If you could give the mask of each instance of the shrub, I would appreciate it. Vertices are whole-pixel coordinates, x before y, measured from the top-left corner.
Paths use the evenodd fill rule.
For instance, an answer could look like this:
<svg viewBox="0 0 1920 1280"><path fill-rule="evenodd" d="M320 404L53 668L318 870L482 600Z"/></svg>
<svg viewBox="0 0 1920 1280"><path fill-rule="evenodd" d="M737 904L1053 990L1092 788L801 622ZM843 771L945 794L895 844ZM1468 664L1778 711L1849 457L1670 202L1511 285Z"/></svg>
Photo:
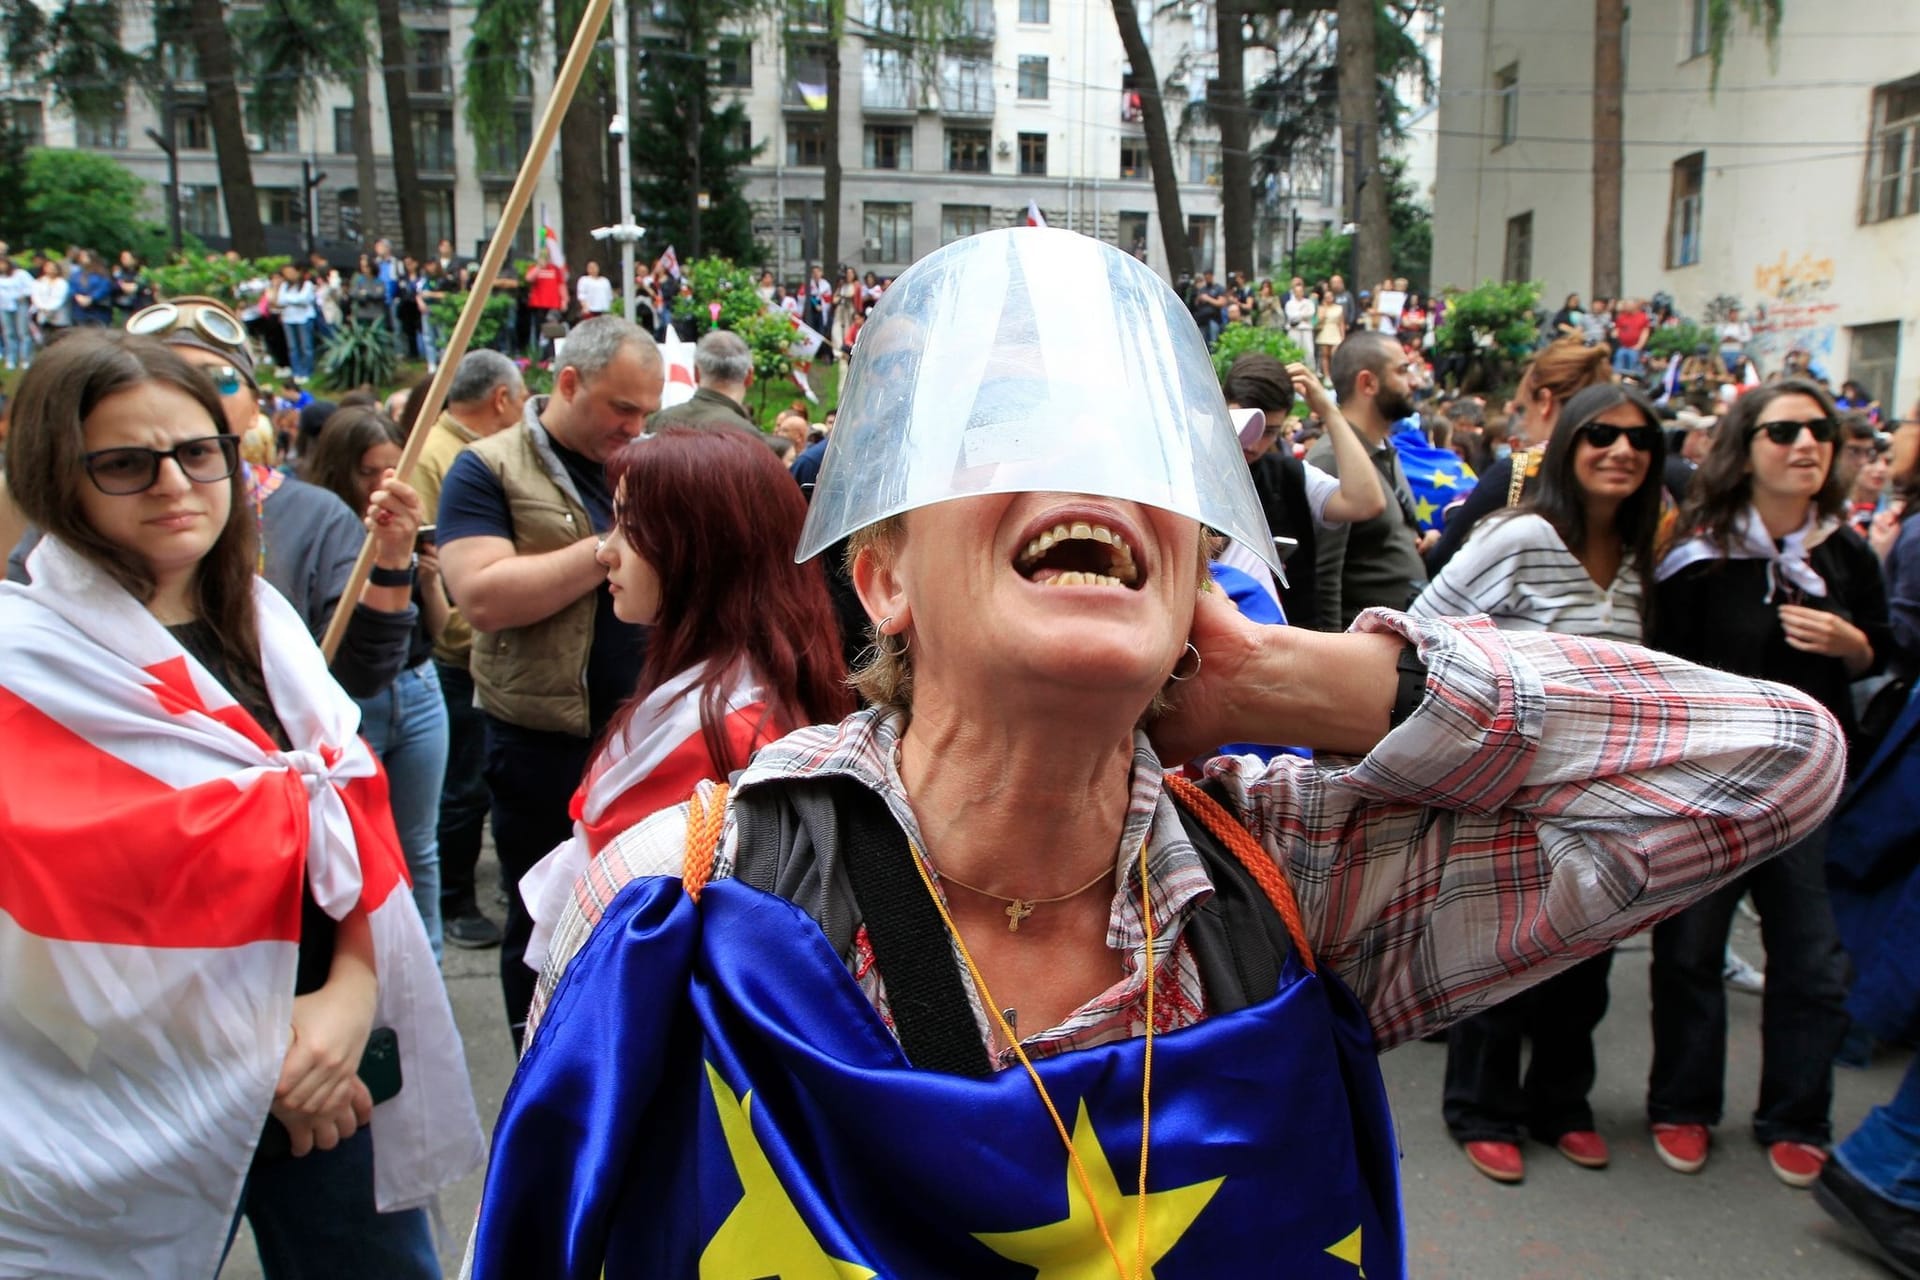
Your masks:
<svg viewBox="0 0 1920 1280"><path fill-rule="evenodd" d="M512 298L498 291L490 293L468 344L469 351L492 347L507 319L513 305ZM457 323L470 295L466 293L450 293L429 304L429 314L443 342L450 336Z"/></svg>
<svg viewBox="0 0 1920 1280"><path fill-rule="evenodd" d="M385 324L348 322L334 330L319 361L317 371L318 379L323 386L339 390L347 390L361 385L384 386L391 384L396 376L398 361L391 334Z"/></svg>
<svg viewBox="0 0 1920 1280"><path fill-rule="evenodd" d="M1284 363L1308 363L1308 358L1288 336L1284 329L1234 323L1223 328L1212 354L1216 374L1223 382L1235 358L1248 352L1258 352L1272 356Z"/></svg>
<svg viewBox="0 0 1920 1280"><path fill-rule="evenodd" d="M1698 346L1705 345L1711 348L1715 342L1715 334L1713 330L1691 321L1683 321L1677 324L1654 329L1648 339L1646 354L1650 356L1663 355L1671 357L1691 355Z"/></svg>

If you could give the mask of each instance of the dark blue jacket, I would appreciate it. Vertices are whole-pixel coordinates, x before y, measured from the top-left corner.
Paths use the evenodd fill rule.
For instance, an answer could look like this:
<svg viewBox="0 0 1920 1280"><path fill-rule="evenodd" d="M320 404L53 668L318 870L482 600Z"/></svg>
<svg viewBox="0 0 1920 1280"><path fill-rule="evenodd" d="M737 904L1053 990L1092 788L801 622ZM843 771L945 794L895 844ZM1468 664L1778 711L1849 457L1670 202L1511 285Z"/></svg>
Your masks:
<svg viewBox="0 0 1920 1280"><path fill-rule="evenodd" d="M1849 1012L1881 1039L1906 1039L1920 1031L1920 807L1913 798L1920 795L1920 699L1913 699L1887 736L1880 749L1860 772L1836 818L1826 859L1834 916L1858 974L1849 997Z"/></svg>

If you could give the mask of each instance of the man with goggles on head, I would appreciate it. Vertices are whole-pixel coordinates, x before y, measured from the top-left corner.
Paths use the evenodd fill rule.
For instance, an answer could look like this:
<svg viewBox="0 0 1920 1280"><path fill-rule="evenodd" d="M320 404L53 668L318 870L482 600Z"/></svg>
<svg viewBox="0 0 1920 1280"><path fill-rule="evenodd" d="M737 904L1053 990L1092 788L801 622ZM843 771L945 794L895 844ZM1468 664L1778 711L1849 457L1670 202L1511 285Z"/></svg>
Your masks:
<svg viewBox="0 0 1920 1280"><path fill-rule="evenodd" d="M386 523L364 522L332 493L265 467L249 466L250 516L259 522L261 574L295 607L313 635L320 637L344 592L367 527L380 538L375 567L411 581L415 535L422 521L419 498L410 487L388 477L379 488L391 495ZM128 318L128 333L160 339L208 374L221 400L231 434L244 437L259 421L257 377L244 326L222 303L207 297L180 297L142 309ZM409 585L370 585L356 608L330 670L344 689L354 697L369 697L388 687L405 664L416 616ZM9 557L7 575L13 581L27 582L26 558L40 535L30 529Z"/></svg>

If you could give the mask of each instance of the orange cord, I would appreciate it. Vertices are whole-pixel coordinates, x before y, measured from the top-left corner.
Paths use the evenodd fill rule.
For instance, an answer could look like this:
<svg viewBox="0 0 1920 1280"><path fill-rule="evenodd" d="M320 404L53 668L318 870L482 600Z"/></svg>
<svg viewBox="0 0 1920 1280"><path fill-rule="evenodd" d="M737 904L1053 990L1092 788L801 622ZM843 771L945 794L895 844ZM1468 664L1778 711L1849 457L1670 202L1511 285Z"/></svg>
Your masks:
<svg viewBox="0 0 1920 1280"><path fill-rule="evenodd" d="M1143 1066L1140 1151L1137 1185L1136 1280L1146 1280L1147 1200L1146 1185L1148 1162L1152 1057L1151 1049L1154 1026L1155 984L1154 927L1148 893L1147 841L1142 840L1139 858L1140 890L1145 949L1145 1008L1146 1042Z"/></svg>
<svg viewBox="0 0 1920 1280"><path fill-rule="evenodd" d="M683 874L683 885L689 897L697 902L704 888L710 880L723 831L729 789L725 783L714 787L710 804L703 800L700 789L696 788L689 798Z"/></svg>
<svg viewBox="0 0 1920 1280"><path fill-rule="evenodd" d="M1309 971L1317 973L1317 965L1307 938L1299 908L1286 878L1274 861L1247 830L1207 793L1184 777L1170 773L1166 777L1166 786L1189 812L1198 817L1211 833L1228 848L1256 880L1282 918L1302 962Z"/></svg>

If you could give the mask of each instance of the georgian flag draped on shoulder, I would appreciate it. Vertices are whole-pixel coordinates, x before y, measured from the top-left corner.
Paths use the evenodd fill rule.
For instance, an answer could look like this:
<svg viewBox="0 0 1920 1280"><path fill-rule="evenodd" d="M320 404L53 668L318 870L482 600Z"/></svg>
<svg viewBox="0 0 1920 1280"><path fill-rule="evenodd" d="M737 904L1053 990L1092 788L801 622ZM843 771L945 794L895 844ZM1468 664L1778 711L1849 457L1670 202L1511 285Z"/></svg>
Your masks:
<svg viewBox="0 0 1920 1280"><path fill-rule="evenodd" d="M51 538L30 561L35 584L0 588L0 982L0 1274L120 1277L212 1275L289 1046L303 875L320 906L337 919L364 905L372 926L380 991L376 1022L398 1032L405 1086L373 1116L376 1203L385 1211L419 1205L476 1165L484 1151L457 1029L411 896L379 766L357 734L358 714L292 609L262 580L253 584L267 690L294 750L283 751L138 602L97 568Z"/></svg>

